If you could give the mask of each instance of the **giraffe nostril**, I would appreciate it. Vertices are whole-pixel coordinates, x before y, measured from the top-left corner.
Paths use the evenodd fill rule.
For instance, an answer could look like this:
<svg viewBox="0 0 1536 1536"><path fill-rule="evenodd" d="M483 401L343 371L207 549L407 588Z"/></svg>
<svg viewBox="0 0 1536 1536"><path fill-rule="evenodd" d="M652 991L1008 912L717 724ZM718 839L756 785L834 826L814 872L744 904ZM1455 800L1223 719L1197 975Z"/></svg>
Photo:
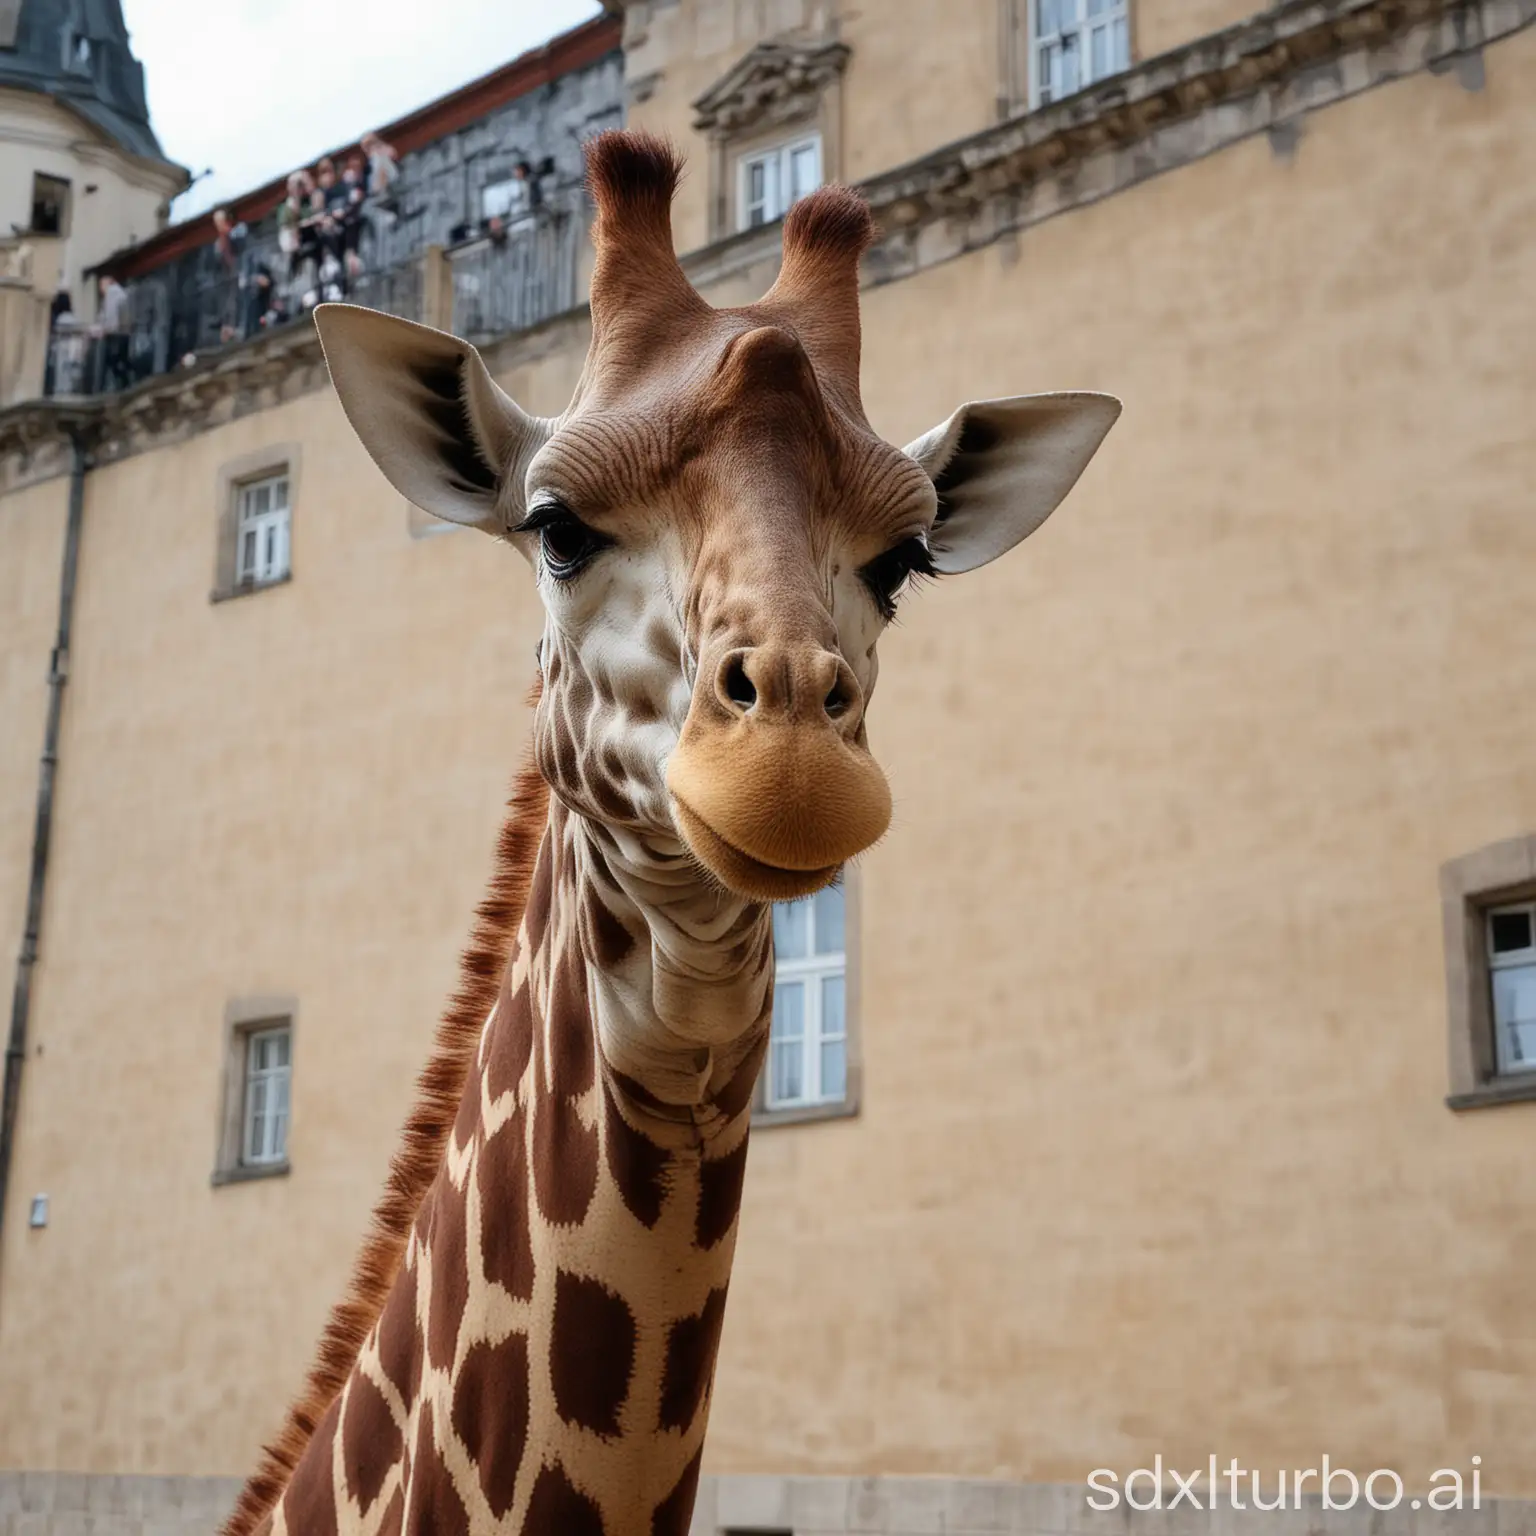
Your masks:
<svg viewBox="0 0 1536 1536"><path fill-rule="evenodd" d="M739 653L729 657L724 668L722 680L725 693L729 700L745 710L750 710L757 701L757 690L745 671L743 655Z"/></svg>
<svg viewBox="0 0 1536 1536"><path fill-rule="evenodd" d="M824 700L824 709L830 717L837 718L846 713L849 706L849 701L840 679L829 691Z"/></svg>

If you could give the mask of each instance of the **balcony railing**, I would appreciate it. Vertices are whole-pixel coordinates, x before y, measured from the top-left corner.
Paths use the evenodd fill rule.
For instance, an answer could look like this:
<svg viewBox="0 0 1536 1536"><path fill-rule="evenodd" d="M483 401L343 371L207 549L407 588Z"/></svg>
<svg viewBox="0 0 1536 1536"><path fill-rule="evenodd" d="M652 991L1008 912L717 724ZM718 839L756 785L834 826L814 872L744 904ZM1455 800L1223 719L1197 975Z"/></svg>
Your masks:
<svg viewBox="0 0 1536 1536"><path fill-rule="evenodd" d="M212 252L196 257L202 268L154 275L129 285L128 325L114 333L65 321L50 337L45 395L98 395L129 388L151 377L194 365L205 357L255 335L304 321L317 300L333 297L411 319L452 326L459 334L478 340L535 325L577 303L579 249L584 223L572 210L544 210L504 234L485 235L446 251L432 246L420 258L346 275L331 269L323 277L309 261L269 287L258 285L259 275L288 271L288 259L274 249L246 249L238 272L210 271Z"/></svg>
<svg viewBox="0 0 1536 1536"><path fill-rule="evenodd" d="M516 223L495 237L486 235L448 250L453 286L453 330L473 342L528 328L574 306L577 301L579 245L583 222L570 210L545 210Z"/></svg>

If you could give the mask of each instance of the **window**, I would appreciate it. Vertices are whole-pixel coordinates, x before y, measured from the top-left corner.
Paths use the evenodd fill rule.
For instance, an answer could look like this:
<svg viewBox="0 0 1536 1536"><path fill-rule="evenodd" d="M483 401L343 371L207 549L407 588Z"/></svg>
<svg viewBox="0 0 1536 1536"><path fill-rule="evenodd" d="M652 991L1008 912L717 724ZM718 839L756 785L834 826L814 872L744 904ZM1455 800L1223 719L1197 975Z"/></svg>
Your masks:
<svg viewBox="0 0 1536 1536"><path fill-rule="evenodd" d="M848 1045L846 981L845 901L842 887L831 887L803 900L776 905L773 911L776 975L764 1104L769 1111L840 1103L846 1098L848 1085Z"/></svg>
<svg viewBox="0 0 1536 1536"><path fill-rule="evenodd" d="M231 1000L225 1008L218 1140L211 1182L216 1186L288 1175L291 1084L297 999L266 995Z"/></svg>
<svg viewBox="0 0 1536 1536"><path fill-rule="evenodd" d="M300 497L302 449L297 442L273 443L228 461L220 467L215 486L216 530L214 583L209 599L215 603L261 591L292 577L291 535L293 510Z"/></svg>
<svg viewBox="0 0 1536 1536"><path fill-rule="evenodd" d="M1440 875L1447 991L1449 1106L1457 1110L1536 1098L1536 835L1490 845L1443 865Z"/></svg>
<svg viewBox="0 0 1536 1536"><path fill-rule="evenodd" d="M1031 58L1031 103L1038 108L1060 100L1092 84L1125 70L1129 64L1129 34L1127 0L1032 0Z"/></svg>
<svg viewBox="0 0 1536 1536"><path fill-rule="evenodd" d="M241 1163L250 1168L286 1162L291 1066L291 1033L287 1023L276 1027L250 1030L247 1034Z"/></svg>
<svg viewBox="0 0 1536 1536"><path fill-rule="evenodd" d="M1500 1074L1536 1071L1536 903L1527 902L1517 906L1497 907L1487 911L1486 918L1496 1068Z"/></svg>
<svg viewBox="0 0 1536 1536"><path fill-rule="evenodd" d="M810 135L770 149L743 155L739 162L738 227L745 230L781 219L792 204L821 185L822 176L820 135Z"/></svg>
<svg viewBox="0 0 1536 1536"><path fill-rule="evenodd" d="M284 473L240 485L236 488L237 504L236 585L243 586L269 583L286 577L289 572L289 479Z"/></svg>
<svg viewBox="0 0 1536 1536"><path fill-rule="evenodd" d="M70 181L36 172L33 178L31 222L31 233L48 236L64 236L67 232L70 186Z"/></svg>

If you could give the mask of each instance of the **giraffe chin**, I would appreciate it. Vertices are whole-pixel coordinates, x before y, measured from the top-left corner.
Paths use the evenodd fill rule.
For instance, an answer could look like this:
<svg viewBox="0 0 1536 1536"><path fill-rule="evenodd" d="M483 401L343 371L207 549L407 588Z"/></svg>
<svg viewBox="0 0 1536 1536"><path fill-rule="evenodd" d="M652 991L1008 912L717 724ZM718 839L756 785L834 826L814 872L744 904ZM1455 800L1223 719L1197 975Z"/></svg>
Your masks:
<svg viewBox="0 0 1536 1536"><path fill-rule="evenodd" d="M765 863L745 853L725 840L673 793L672 801L675 821L690 849L705 869L730 891L753 900L772 901L790 900L809 895L831 883L842 868L841 863L814 870L788 869Z"/></svg>

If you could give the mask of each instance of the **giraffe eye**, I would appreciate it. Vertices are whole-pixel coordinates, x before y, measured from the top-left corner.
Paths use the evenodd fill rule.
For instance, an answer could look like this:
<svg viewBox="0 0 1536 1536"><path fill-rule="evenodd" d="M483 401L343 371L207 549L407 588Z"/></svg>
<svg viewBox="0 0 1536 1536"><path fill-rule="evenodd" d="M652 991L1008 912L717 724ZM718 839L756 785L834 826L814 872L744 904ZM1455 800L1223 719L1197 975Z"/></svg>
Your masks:
<svg viewBox="0 0 1536 1536"><path fill-rule="evenodd" d="M897 597L912 577L935 575L931 554L924 539L914 534L865 565L859 573L882 615L889 621L895 614Z"/></svg>
<svg viewBox="0 0 1536 1536"><path fill-rule="evenodd" d="M563 581L573 578L590 559L612 541L589 527L562 505L548 503L532 513L522 526L523 531L539 532L541 556L545 567L554 580Z"/></svg>

